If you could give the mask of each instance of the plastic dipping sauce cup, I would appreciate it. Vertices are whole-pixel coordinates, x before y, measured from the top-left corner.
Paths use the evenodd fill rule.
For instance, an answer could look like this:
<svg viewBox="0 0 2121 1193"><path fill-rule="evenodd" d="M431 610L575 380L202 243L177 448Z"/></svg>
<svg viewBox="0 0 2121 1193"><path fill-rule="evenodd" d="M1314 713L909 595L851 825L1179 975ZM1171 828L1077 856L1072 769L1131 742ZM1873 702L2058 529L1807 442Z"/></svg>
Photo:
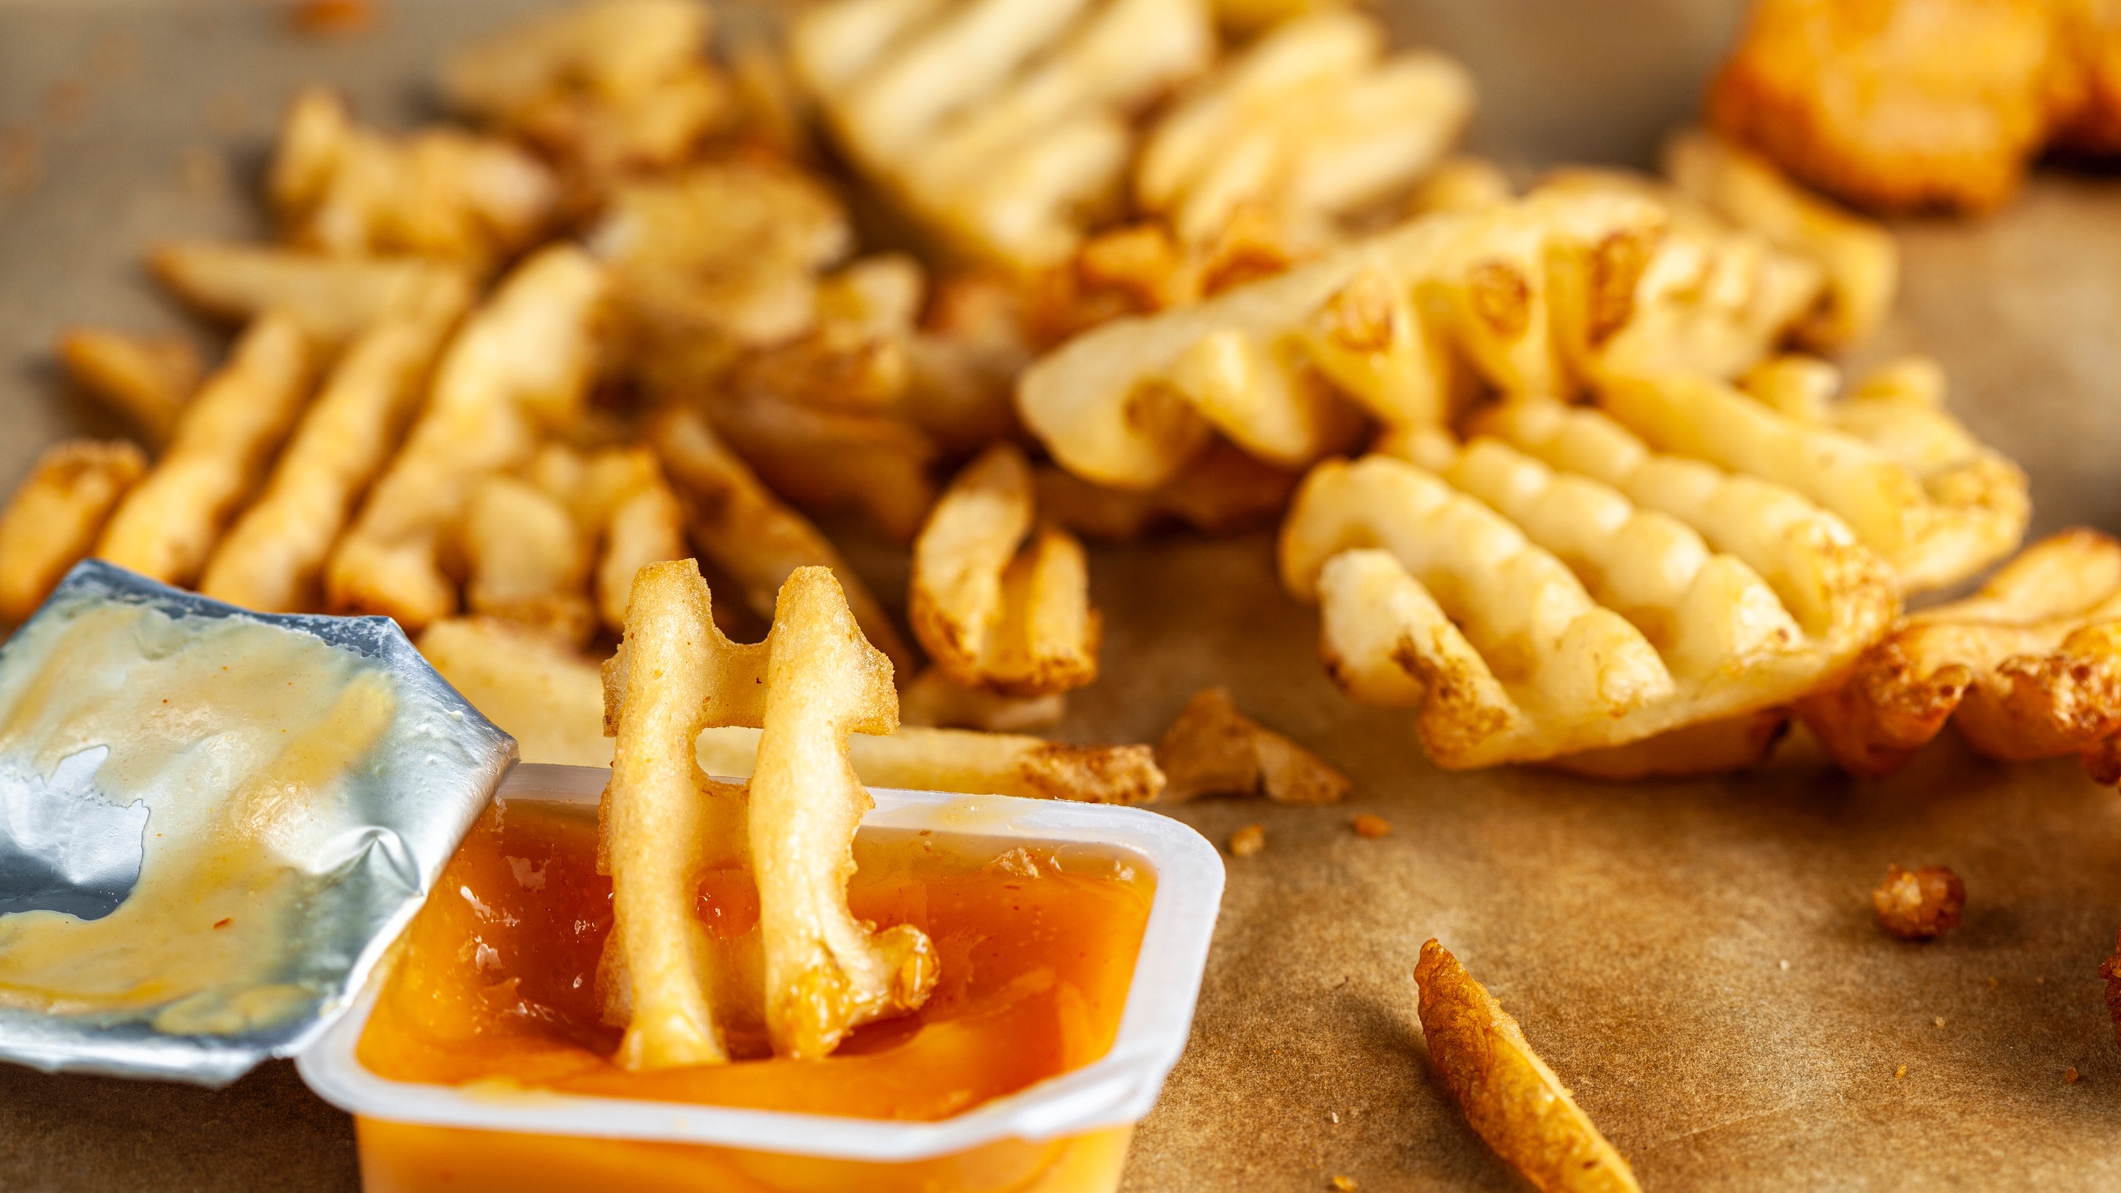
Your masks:
<svg viewBox="0 0 2121 1193"><path fill-rule="evenodd" d="M383 1078L362 1065L356 1050L388 975L381 967L345 1015L298 1058L301 1075L317 1094L355 1116L366 1193L426 1193L430 1190L714 1190L718 1193L989 1193L1109 1193L1117 1187L1133 1125L1149 1111L1185 1045L1224 882L1220 853L1189 826L1151 812L1112 806L872 788L875 805L862 830L928 830L933 841L966 854L998 855L1022 845L1054 850L1087 846L1147 873L1155 888L1116 1034L1108 1052L1083 1066L936 1121L884 1120L582 1095L524 1088L505 1093ZM601 768L524 765L513 771L496 798L594 804L609 775Z"/></svg>

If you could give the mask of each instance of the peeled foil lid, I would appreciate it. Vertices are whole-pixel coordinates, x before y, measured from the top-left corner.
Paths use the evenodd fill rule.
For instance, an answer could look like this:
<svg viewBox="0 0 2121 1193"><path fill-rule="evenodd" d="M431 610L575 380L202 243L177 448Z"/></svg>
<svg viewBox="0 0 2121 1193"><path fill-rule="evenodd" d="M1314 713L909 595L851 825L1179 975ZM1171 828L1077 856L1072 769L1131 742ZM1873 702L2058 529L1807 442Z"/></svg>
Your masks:
<svg viewBox="0 0 2121 1193"><path fill-rule="evenodd" d="M0 650L0 1058L39 1068L225 1085L267 1057L295 1055L351 1003L516 759L516 744L446 684L389 618L253 614L94 560L81 563Z"/></svg>

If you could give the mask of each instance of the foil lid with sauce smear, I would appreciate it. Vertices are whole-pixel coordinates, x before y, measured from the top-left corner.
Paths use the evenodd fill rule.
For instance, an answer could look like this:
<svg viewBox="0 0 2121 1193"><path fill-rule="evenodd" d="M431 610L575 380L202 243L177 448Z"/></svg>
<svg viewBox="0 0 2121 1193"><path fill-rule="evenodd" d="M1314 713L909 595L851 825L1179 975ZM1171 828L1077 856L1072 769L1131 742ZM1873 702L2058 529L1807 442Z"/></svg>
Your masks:
<svg viewBox="0 0 2121 1193"><path fill-rule="evenodd" d="M412 914L516 757L516 745L436 675L390 619L254 614L91 560L75 568L43 607L0 648L0 1058L38 1068L226 1084L269 1056L296 1053L343 1011Z"/></svg>

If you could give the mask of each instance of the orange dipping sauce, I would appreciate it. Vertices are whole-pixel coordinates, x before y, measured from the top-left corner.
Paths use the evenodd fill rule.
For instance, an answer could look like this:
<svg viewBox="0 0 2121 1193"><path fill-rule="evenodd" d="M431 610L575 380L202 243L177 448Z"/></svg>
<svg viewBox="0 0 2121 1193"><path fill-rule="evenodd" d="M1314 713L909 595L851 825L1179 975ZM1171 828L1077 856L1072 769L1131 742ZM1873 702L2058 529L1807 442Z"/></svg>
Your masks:
<svg viewBox="0 0 2121 1193"><path fill-rule="evenodd" d="M1116 1035L1155 889L1145 867L1076 846L980 853L940 837L901 831L863 833L849 901L856 916L883 925L912 922L929 935L941 959L939 984L919 1013L858 1028L827 1060L801 1061L770 1057L761 1039L730 1038L736 1063L651 1073L627 1072L610 1062L621 1032L602 1023L595 970L612 918L609 880L597 874L594 806L515 799L488 810L465 840L412 925L358 1045L358 1060L379 1077L410 1082L531 1087L565 1093L908 1121L939 1120L1099 1059ZM755 893L744 875L725 872L704 883L697 910L711 932L749 931L757 915Z"/></svg>

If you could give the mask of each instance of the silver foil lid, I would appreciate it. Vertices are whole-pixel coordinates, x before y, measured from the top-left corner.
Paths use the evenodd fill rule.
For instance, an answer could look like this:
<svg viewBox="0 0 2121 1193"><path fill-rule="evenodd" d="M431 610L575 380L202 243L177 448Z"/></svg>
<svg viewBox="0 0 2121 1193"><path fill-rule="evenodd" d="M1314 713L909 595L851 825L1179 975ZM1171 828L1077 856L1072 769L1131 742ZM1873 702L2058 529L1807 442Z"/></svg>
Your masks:
<svg viewBox="0 0 2121 1193"><path fill-rule="evenodd" d="M443 681L390 619L254 614L91 560L76 567L45 604L0 650L0 1058L40 1068L226 1084L269 1056L296 1054L345 1008L413 913L516 757L516 744Z"/></svg>

